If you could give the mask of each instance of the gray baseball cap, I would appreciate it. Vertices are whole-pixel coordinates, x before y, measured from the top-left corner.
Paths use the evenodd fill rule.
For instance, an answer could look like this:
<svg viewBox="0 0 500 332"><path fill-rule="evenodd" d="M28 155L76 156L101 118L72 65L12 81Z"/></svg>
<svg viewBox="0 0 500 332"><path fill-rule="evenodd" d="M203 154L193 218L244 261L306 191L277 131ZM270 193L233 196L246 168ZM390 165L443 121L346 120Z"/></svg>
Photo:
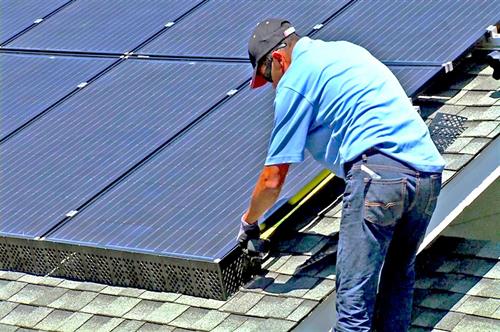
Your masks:
<svg viewBox="0 0 500 332"><path fill-rule="evenodd" d="M277 46L287 37L295 32L295 28L287 20L274 18L270 18L258 23L249 40L248 47L249 58L254 70L251 82L250 83L251 88L257 88L267 83L265 79L258 71L258 65L263 58L272 50Z"/></svg>

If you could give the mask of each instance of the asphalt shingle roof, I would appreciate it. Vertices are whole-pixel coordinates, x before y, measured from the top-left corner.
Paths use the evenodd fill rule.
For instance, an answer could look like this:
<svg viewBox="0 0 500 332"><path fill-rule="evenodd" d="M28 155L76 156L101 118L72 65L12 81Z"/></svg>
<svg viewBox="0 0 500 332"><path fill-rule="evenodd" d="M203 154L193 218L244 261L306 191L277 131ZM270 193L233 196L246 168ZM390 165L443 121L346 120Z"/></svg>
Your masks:
<svg viewBox="0 0 500 332"><path fill-rule="evenodd" d="M306 317L335 290L335 265L333 260L337 233L339 229L341 209L340 204L335 204L330 208L318 214L305 225L297 223L298 229L285 235L264 265L268 272L254 279L225 302L171 293L163 293L38 276L6 271L0 272L0 331L11 331L27 329L61 331L185 331L193 330L214 331L289 331ZM500 243L452 238L440 238L418 257L418 278L416 288L412 327L413 331L500 331ZM432 88L419 101L422 114L429 122L438 111L467 117L466 129L455 142L446 149L444 156L447 162L444 180L448 182L489 143L498 136L500 129L500 82L491 79L491 70L482 64L470 63L457 69L456 78L452 83ZM300 270L301 265L321 256L326 251L333 253L306 270Z"/></svg>

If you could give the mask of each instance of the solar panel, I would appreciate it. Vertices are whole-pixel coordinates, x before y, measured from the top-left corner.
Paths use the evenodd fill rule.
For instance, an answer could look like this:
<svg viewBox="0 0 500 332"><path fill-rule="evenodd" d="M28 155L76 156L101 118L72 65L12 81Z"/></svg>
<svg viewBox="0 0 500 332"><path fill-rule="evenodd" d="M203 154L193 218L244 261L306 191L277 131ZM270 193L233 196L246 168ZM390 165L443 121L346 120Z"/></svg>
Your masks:
<svg viewBox="0 0 500 332"><path fill-rule="evenodd" d="M166 32L138 51L138 53L185 56L230 57L248 58L247 47L247 41L256 24L263 19L271 17L281 17L291 20L299 33L304 35L310 32L315 25L324 21L350 1L346 0L279 0L271 1L222 0L218 1L211 1L204 5L202 10L196 11L174 26Z"/></svg>
<svg viewBox="0 0 500 332"><path fill-rule="evenodd" d="M380 0L376 1L366 0L358 0L344 12L327 24L314 37L326 40L345 40L353 42L364 47L381 60L386 61L404 61L435 62L439 65L455 59L474 43L485 33L488 26L497 23L500 19L500 1L478 0L470 0L458 1L452 0L430 1L415 0L407 1Z"/></svg>
<svg viewBox="0 0 500 332"><path fill-rule="evenodd" d="M86 0L74 2L49 19L7 45L12 48L66 51L121 53L130 51L155 33L162 29L166 23L173 21L199 3L202 0L185 0L181 1L171 0L139 0L118 2L114 1Z"/></svg>
<svg viewBox="0 0 500 332"><path fill-rule="evenodd" d="M55 10L64 4L68 2L68 0L46 0L42 1L38 0L25 0L21 1L0 1L0 20L1 24L0 35L0 43L4 42L18 33L32 25L37 20L41 19Z"/></svg>
<svg viewBox="0 0 500 332"><path fill-rule="evenodd" d="M259 172L262 167L273 122L273 94L271 90L255 91L245 89L213 112L185 135L168 146L151 160L84 210L66 225L46 239L50 240L137 251L149 251L168 255L209 259L220 258L234 247L239 218L246 209ZM322 169L310 160L292 168L282 196L291 196L312 179Z"/></svg>
<svg viewBox="0 0 500 332"><path fill-rule="evenodd" d="M394 74L398 79L405 91L408 96L412 96L419 92L426 83L443 69L439 66L388 66L389 68Z"/></svg>
<svg viewBox="0 0 500 332"><path fill-rule="evenodd" d="M0 229L3 233L30 236L39 236L59 221L70 211L76 209L166 141L171 138L224 97L229 90L237 86L249 75L249 66L241 64L216 64L136 60L128 59L49 112L0 146L0 154L2 158L2 189L0 193Z"/></svg>
<svg viewBox="0 0 500 332"><path fill-rule="evenodd" d="M116 60L106 59L85 58L23 55L17 54L0 54L0 83L2 90L0 121L0 139L4 137L22 125L77 88L77 85L90 79Z"/></svg>

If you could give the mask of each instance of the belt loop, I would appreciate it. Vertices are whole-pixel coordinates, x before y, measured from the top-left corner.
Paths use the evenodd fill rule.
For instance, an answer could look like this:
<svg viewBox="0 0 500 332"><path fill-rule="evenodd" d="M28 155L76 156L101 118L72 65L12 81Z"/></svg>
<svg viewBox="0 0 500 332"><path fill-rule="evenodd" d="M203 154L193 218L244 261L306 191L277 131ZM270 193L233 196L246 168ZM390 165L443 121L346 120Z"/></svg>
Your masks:
<svg viewBox="0 0 500 332"><path fill-rule="evenodd" d="M367 157L366 153L363 153L362 155L362 159L363 163L365 163L366 165L367 161Z"/></svg>

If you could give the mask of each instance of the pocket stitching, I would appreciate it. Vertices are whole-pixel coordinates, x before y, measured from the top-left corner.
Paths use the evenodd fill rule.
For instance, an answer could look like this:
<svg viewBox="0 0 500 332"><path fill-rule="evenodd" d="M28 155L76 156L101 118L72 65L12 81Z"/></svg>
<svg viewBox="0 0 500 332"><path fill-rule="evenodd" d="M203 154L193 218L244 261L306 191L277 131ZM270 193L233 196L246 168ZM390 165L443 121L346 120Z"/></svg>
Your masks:
<svg viewBox="0 0 500 332"><path fill-rule="evenodd" d="M364 219L374 224L378 225L378 223L370 219L367 215L366 211L366 207L380 207L388 211L390 207L402 205L402 211L404 208L404 201L406 194L406 185L407 181L406 177L401 179L387 180L378 180L377 182L373 181L372 183L383 184L390 184L392 185L400 182L401 186L401 200L384 204L377 202L371 202L365 199L364 204L365 211L364 212ZM384 226L392 226L395 222L401 218L401 216L394 219L394 222ZM403 211L400 212L402 216ZM368 180L364 182L369 182Z"/></svg>

